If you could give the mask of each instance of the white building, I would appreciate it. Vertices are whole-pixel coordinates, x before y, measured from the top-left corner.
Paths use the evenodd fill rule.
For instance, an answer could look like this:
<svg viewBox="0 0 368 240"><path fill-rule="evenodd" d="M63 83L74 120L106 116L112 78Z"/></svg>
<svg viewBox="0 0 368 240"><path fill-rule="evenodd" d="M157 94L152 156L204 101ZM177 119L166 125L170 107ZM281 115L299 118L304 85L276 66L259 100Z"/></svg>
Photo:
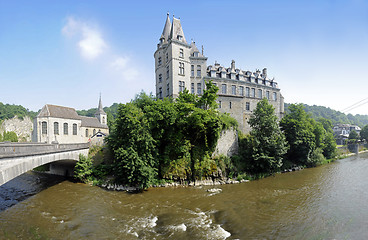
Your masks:
<svg viewBox="0 0 368 240"><path fill-rule="evenodd" d="M248 132L250 128L248 124L248 120L259 101L266 97L274 107L277 116L280 118L284 115L284 99L280 92L278 85L273 79L269 79L267 73L267 69L253 71L244 71L235 67L235 61L233 60L230 67L226 68L217 63L207 66L207 57L204 56L203 50L200 52L193 41L189 45L184 35L180 20L174 17L171 22L168 14L166 20L165 25L154 55L155 61L156 87L156 96L161 99L165 97L178 97L179 93L186 88L192 93L202 95L205 86L205 82L210 80L219 87L218 97L219 111L228 113L238 121L240 129L244 132Z"/></svg>
<svg viewBox="0 0 368 240"><path fill-rule="evenodd" d="M82 143L91 142L97 144L101 144L105 136L109 134L109 130L107 124L107 116L102 107L101 97L99 101L99 106L94 117L79 116L74 108L52 105L48 104L44 106L40 112L34 120L34 126L32 136L32 142L58 143Z"/></svg>

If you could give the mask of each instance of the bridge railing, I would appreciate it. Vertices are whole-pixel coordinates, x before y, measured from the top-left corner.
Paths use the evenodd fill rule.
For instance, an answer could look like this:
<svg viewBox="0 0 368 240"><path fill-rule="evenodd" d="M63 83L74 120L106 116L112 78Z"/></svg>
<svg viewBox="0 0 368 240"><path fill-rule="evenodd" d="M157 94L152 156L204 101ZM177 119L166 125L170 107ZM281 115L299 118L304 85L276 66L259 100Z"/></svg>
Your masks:
<svg viewBox="0 0 368 240"><path fill-rule="evenodd" d="M62 144L56 144L34 143L12 143L2 142L0 145L0 159L3 158L19 157L23 156L38 155L42 154L62 152L69 151L85 149L88 149L90 145L89 143Z"/></svg>

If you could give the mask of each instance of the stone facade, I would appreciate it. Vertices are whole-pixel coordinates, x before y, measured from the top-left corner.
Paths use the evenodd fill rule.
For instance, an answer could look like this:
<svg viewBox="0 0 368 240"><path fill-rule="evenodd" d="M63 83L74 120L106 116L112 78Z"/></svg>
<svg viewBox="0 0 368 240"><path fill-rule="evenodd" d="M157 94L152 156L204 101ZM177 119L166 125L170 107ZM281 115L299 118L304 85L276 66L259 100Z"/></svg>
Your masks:
<svg viewBox="0 0 368 240"><path fill-rule="evenodd" d="M281 119L284 113L284 100L277 83L274 79L270 79L267 74L267 69L253 71L245 71L235 67L235 61L233 60L230 67L226 68L217 63L207 66L207 58L203 55L203 46L201 53L193 41L189 44L187 43L181 26L180 19L173 17L172 24L168 14L167 16L165 26L156 50L154 54L155 60L156 90L156 96L161 99L165 97L171 97L176 98L185 88L194 94L202 95L205 83L210 80L219 87L218 97L219 111L228 113L238 121L240 130L246 133L250 131L248 121L258 102L263 98L267 98L274 107L276 115Z"/></svg>
<svg viewBox="0 0 368 240"><path fill-rule="evenodd" d="M107 124L107 114L102 110L101 97L100 99L98 109L94 117L79 116L74 108L51 105L48 104L44 106L39 114L34 120L34 125L32 137L32 142L59 143L78 143L95 142L102 143L104 137L110 133Z"/></svg>
<svg viewBox="0 0 368 240"><path fill-rule="evenodd" d="M225 155L226 156L230 157L238 153L239 144L238 143L238 135L236 130L232 129L227 129L229 130L222 131L215 150L213 154L213 156Z"/></svg>
<svg viewBox="0 0 368 240"><path fill-rule="evenodd" d="M16 115L15 117L11 119L7 119L3 121L0 127L0 133L2 133L5 131L9 132L12 131L16 133L19 141L23 141L27 142L31 141L31 137L33 128L33 124L31 119L27 116L22 119L19 119Z"/></svg>

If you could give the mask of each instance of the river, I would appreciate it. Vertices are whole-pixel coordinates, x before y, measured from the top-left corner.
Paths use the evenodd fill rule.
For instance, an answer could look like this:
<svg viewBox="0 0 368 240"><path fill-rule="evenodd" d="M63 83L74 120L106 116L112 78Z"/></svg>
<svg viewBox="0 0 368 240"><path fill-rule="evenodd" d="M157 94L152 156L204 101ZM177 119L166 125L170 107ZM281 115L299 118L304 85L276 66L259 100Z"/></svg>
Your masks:
<svg viewBox="0 0 368 240"><path fill-rule="evenodd" d="M0 197L0 239L172 239L342 239L368 239L368 154L362 154L357 157L343 159L327 165L295 172L280 174L263 179L246 183L230 185L198 187L156 188L148 190L141 194L131 194L123 192L109 191L96 187L33 173L28 173L0 187L1 192Z"/></svg>

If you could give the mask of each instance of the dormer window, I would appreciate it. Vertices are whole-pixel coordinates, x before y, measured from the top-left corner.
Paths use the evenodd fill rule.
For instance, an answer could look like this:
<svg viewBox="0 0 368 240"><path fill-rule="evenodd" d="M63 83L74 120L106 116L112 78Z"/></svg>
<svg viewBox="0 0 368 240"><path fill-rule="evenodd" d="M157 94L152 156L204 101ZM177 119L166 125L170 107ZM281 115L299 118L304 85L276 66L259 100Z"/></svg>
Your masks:
<svg viewBox="0 0 368 240"><path fill-rule="evenodd" d="M182 36L181 35L177 35L177 39L180 41L182 41Z"/></svg>
<svg viewBox="0 0 368 240"><path fill-rule="evenodd" d="M198 57L199 56L199 52L194 52L193 55L194 57Z"/></svg>

